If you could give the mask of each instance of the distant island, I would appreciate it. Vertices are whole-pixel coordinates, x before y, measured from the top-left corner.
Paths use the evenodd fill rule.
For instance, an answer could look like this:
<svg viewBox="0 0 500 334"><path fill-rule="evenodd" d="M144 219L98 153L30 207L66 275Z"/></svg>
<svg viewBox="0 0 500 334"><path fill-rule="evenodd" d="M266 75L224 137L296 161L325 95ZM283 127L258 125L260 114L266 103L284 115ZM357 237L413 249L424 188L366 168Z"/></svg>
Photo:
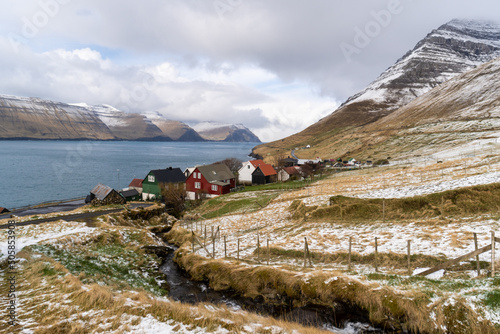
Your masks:
<svg viewBox="0 0 500 334"><path fill-rule="evenodd" d="M180 121L167 119L158 112L127 113L108 105L89 105L85 103L71 104L41 99L37 98L0 95L0 139L61 140L110 140L155 141L182 141L187 142L210 141L233 142L261 142L258 137L242 124L224 124L213 122L206 122L195 125L196 129Z"/></svg>

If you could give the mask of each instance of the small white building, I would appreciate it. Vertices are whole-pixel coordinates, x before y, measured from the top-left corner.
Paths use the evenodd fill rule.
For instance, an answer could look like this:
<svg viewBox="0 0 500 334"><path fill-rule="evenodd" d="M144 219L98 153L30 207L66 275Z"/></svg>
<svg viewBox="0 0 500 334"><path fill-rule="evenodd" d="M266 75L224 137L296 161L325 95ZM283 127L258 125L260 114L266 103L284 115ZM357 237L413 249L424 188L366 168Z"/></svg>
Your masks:
<svg viewBox="0 0 500 334"><path fill-rule="evenodd" d="M238 170L238 179L240 184L251 185L252 183L252 175L255 170L260 166L265 164L263 160L252 160L250 161L244 162L242 167Z"/></svg>

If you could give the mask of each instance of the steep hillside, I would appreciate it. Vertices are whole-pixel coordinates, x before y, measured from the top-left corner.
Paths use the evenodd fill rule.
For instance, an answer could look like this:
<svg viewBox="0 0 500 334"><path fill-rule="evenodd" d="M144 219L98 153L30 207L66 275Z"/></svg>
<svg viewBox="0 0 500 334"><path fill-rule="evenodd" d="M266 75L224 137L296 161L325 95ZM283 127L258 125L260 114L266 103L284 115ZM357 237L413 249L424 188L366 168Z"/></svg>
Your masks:
<svg viewBox="0 0 500 334"><path fill-rule="evenodd" d="M198 141L204 141L204 139L193 129L186 124L180 121L170 120L166 119L157 112L151 112L147 113L142 113L150 122L156 126L161 130L163 134L171 138L176 141L187 141L191 142Z"/></svg>
<svg viewBox="0 0 500 334"><path fill-rule="evenodd" d="M186 141L193 142L209 140L214 141L243 142L261 142L252 132L242 125L224 125L209 123L211 125L204 127L205 132L203 137L185 123L168 119L157 112L147 112L142 114L132 113L126 113L109 105L89 105L85 103L68 104L33 98L0 95L0 139L71 139L110 140Z"/></svg>
<svg viewBox="0 0 500 334"><path fill-rule="evenodd" d="M241 124L224 124L213 122L204 122L194 125L193 128L206 140L215 141L238 142L261 142L259 138L243 125Z"/></svg>
<svg viewBox="0 0 500 334"><path fill-rule="evenodd" d="M367 155L377 151L384 151L390 154L396 154L400 156L421 155L431 152L439 152L447 149L456 148L469 142L483 139L500 137L500 100L498 96L500 89L500 57L454 78L418 98L386 117L364 128L363 134L358 137L367 144L363 150ZM368 141L372 145L368 150Z"/></svg>
<svg viewBox="0 0 500 334"><path fill-rule="evenodd" d="M67 104L33 98L23 98L11 96L0 96L0 138L21 138L44 139L95 139L102 140L113 139L114 136L106 125L97 115L77 106L72 106Z"/></svg>
<svg viewBox="0 0 500 334"><path fill-rule="evenodd" d="M483 63L500 56L500 25L489 22L453 20L430 33L411 50L383 73L365 89L350 98L333 113L299 133L284 139L256 147L254 153L264 156L280 154L288 154L291 148L313 145L314 150L299 152L306 157L321 155L328 158L343 154L358 148L361 143L351 139L351 135L362 127L386 116L442 83Z"/></svg>

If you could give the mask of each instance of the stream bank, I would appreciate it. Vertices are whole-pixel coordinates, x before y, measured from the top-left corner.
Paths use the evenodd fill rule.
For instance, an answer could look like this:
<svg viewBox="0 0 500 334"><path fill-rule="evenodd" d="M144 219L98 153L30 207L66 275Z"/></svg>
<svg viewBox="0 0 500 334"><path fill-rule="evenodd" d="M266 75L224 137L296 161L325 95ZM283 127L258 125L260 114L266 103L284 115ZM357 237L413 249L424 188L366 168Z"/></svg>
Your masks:
<svg viewBox="0 0 500 334"><path fill-rule="evenodd" d="M234 310L240 309L266 316L271 316L278 319L315 327L339 333L390 333L381 329L375 328L369 324L369 316L367 312L348 304L340 305L334 309L323 305L309 304L301 306L294 306L293 300L289 298L275 298L274 303L260 295L254 298L242 296L232 288L218 291L210 287L210 283L206 280L196 281L175 262L175 252L178 248L167 243L170 250L167 255L163 257L163 263L160 268L161 272L166 275L169 288L169 297L179 302L194 304L202 302L206 303L223 304Z"/></svg>

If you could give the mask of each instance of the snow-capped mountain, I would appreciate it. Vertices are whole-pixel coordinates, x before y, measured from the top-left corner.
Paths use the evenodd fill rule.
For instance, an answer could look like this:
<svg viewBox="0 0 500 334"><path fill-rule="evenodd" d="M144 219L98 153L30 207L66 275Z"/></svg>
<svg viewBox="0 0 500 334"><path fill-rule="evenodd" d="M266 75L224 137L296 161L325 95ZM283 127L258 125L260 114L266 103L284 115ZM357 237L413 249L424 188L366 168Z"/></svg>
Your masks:
<svg viewBox="0 0 500 334"><path fill-rule="evenodd" d="M24 138L29 139L81 139L104 140L144 140L167 141L190 141L219 140L214 138L204 139L193 129L183 122L167 119L158 112L132 113L126 113L109 105L89 105L85 103L74 103L70 104L34 98L0 95L0 139ZM229 129L228 134L220 140L230 141L245 141L258 142L258 138L242 125L226 125Z"/></svg>
<svg viewBox="0 0 500 334"><path fill-rule="evenodd" d="M114 136L109 129L96 114L83 107L57 102L35 98L0 95L0 138L22 138L45 139L94 139L103 140L114 139Z"/></svg>
<svg viewBox="0 0 500 334"><path fill-rule="evenodd" d="M166 135L174 140L179 141L204 141L205 139L200 136L197 132L188 125L180 121L171 120L167 119L162 115L158 112L146 112L141 114L150 122L156 126Z"/></svg>
<svg viewBox="0 0 500 334"><path fill-rule="evenodd" d="M205 140L217 141L236 142L254 142L261 143L260 139L247 128L242 124L229 124L213 122L202 122L192 126Z"/></svg>
<svg viewBox="0 0 500 334"><path fill-rule="evenodd" d="M351 136L354 132L363 131L363 127L388 115L434 88L456 76L500 56L500 24L491 22L468 20L453 20L431 32L392 66L385 71L366 88L351 97L331 114L299 133L278 141L256 147L254 153L263 156L270 154L289 154L291 148L312 145L316 149L309 151L313 155L336 154L341 155L359 148L363 143Z"/></svg>
<svg viewBox="0 0 500 334"><path fill-rule="evenodd" d="M363 101L371 101L382 104L390 104L389 108L382 106L384 113L389 109L394 110L442 83L481 64L500 56L500 23L465 20L453 20L431 32L410 51L393 65L384 72L364 90L348 99L344 105L359 103ZM375 108L371 112L382 111Z"/></svg>

